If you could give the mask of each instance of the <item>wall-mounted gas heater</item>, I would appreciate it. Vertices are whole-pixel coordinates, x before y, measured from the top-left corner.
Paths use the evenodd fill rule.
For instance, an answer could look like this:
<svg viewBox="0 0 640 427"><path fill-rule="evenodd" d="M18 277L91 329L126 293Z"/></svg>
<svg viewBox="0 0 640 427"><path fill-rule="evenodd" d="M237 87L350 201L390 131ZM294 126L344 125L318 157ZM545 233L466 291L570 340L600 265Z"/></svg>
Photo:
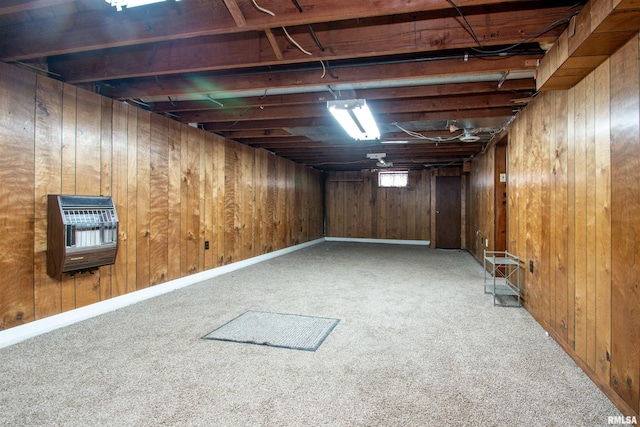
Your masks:
<svg viewBox="0 0 640 427"><path fill-rule="evenodd" d="M118 239L118 220L116 210L111 197L101 196L48 195L48 224L47 273L53 277L60 277L61 273L91 272L101 266L113 264L117 253Z"/></svg>

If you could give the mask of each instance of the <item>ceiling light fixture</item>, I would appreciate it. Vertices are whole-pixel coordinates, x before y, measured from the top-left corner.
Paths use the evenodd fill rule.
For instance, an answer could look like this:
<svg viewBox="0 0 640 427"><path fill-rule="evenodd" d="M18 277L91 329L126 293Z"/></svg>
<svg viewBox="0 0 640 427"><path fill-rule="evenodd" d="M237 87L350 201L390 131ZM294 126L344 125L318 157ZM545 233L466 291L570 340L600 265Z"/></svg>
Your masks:
<svg viewBox="0 0 640 427"><path fill-rule="evenodd" d="M327 102L327 108L350 136L357 140L374 140L380 138L380 133L372 114L367 105L365 100L335 100Z"/></svg>
<svg viewBox="0 0 640 427"><path fill-rule="evenodd" d="M111 6L115 6L118 11L121 11L123 7L125 8L129 8L147 5L167 1L165 0L104 0ZM179 0L173 0L176 1L181 1Z"/></svg>

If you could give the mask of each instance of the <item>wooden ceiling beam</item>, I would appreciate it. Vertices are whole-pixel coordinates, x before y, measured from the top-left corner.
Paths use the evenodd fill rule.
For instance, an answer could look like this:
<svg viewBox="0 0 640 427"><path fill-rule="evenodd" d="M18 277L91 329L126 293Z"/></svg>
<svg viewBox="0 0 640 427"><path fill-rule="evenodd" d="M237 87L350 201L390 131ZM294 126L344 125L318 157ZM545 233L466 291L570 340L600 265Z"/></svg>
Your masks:
<svg viewBox="0 0 640 427"><path fill-rule="evenodd" d="M12 0L3 0L2 5L0 5L0 16L15 13L19 13L42 8L56 6L75 2L75 0L33 0L29 1L19 0L18 1Z"/></svg>
<svg viewBox="0 0 640 427"><path fill-rule="evenodd" d="M535 82L534 78L507 80L499 89L496 81L446 84L368 89L357 90L357 97L369 100L376 99L387 99L433 97L452 95L464 95L497 92L524 92L517 96L530 96L535 89ZM280 95L269 95L262 97L250 97L226 99L222 99L223 107L208 100L201 101L157 102L150 104L153 112L169 112L176 113L185 111L218 110L225 108L240 108L278 106L287 105L294 106L316 102L324 102L334 99L328 90L324 92L315 92Z"/></svg>
<svg viewBox="0 0 640 427"><path fill-rule="evenodd" d="M236 1L234 0L223 0L224 3L232 17L234 21L238 27L246 27L247 23L245 18Z"/></svg>
<svg viewBox="0 0 640 427"><path fill-rule="evenodd" d="M444 10L453 10L448 2L440 0L420 0L409 2L405 0L388 0L373 7L366 1L352 1L346 9L343 0L315 0L313 6L304 8L304 13L300 13L292 4L285 2L273 3L272 8L277 16L270 16L256 10L250 1L240 1L236 4L246 20L246 25L240 28L231 17L226 6L218 2L182 2L178 5L179 13L166 13L148 16L138 11L115 12L105 15L104 11L93 10L68 16L51 18L5 26L0 29L0 52L4 53L0 59L6 62L101 49L106 49L144 43L151 43L246 31L263 31L270 28L284 27L397 14ZM502 0L456 0L457 5L462 8L504 3L524 3L517 0L508 1ZM18 39L6 36L17 33L24 35ZM60 33L65 33L64 43L60 43Z"/></svg>
<svg viewBox="0 0 640 427"><path fill-rule="evenodd" d="M151 97L163 97L182 98L200 94L205 95L223 91L227 93L251 90L260 92L285 88L293 88L303 91L307 87L329 86L334 82L322 79L319 67L318 71L267 72L248 75L237 74L224 76L210 75L196 75L180 78L150 79L146 81L114 83L100 87L100 94L116 99L133 99ZM340 84L372 82L387 82L391 75L394 80L415 79L422 79L426 77L438 77L472 75L491 73L501 73L506 70L534 70L541 55L519 55L513 56L481 59L469 58L466 62L462 59L448 59L399 63L385 63L363 66L341 67L333 70L339 75Z"/></svg>
<svg viewBox="0 0 640 427"><path fill-rule="evenodd" d="M418 121L447 120L462 120L492 117L510 117L514 115L514 110L510 107L500 107L498 108L485 108L477 109L440 111L434 112L399 113L384 115L378 115L377 119L381 123L398 123ZM326 117L270 120L242 121L208 122L203 124L203 128L208 131L215 132L221 132L239 130L252 130L281 128L282 129L303 127L336 126L335 120L327 115Z"/></svg>
<svg viewBox="0 0 640 427"><path fill-rule="evenodd" d="M266 28L264 32L271 47L275 55L276 60L278 63L284 60L284 56L277 40L272 30Z"/></svg>
<svg viewBox="0 0 640 427"><path fill-rule="evenodd" d="M316 44L307 26L288 30L297 42L313 55L305 55L291 44L278 29L278 39L271 29L265 29L266 39L260 32L253 32L173 41L157 44L98 51L83 55L68 55L51 59L49 65L51 71L62 76L69 83L163 75L199 71L210 71L278 65L284 63L303 63L324 60L335 60L424 52L430 52L466 48L472 42L467 29L459 24L459 16L419 21L396 22L392 17L375 20L370 26L367 20L353 20L355 27L344 27L324 24L322 29L315 31L319 40L323 40L323 52ZM537 10L496 13L468 17L485 48L498 45L513 45L523 41L523 35L533 34L550 23L568 15L565 8L552 8L542 14ZM553 42L562 31L564 27L549 31L532 41ZM283 53L279 46L289 46ZM150 61L150 52L153 47L153 57ZM226 52L222 56L214 52ZM202 52L212 52L208 56Z"/></svg>
<svg viewBox="0 0 640 427"><path fill-rule="evenodd" d="M388 114L412 112L428 112L448 110L460 110L501 107L513 105L513 95L509 93L461 95L433 98L409 98L402 101L394 100L387 100L367 101L374 117L378 117L378 112ZM279 119L321 117L328 115L326 104L301 104L295 107L287 106L271 106L263 108L255 107L242 109L220 110L211 110L191 112L184 112L179 115L179 120L186 123L199 123L229 121L275 120Z"/></svg>
<svg viewBox="0 0 640 427"><path fill-rule="evenodd" d="M287 142L291 141L287 138L297 138L292 140L303 138L308 141L308 138L292 135L281 129L275 129L265 135L262 131L248 131L224 132L223 135L228 138L247 144L254 144L258 145L274 143ZM381 139L388 140L406 140L411 142L408 145L412 146L417 144L420 145L436 144L436 142L427 140L423 140L415 138L403 132L383 133ZM447 138L459 135L462 131L449 132L449 129L442 129L440 130L425 130L415 131L427 138ZM384 146L392 146L392 144Z"/></svg>
<svg viewBox="0 0 640 427"><path fill-rule="evenodd" d="M286 131L282 129L261 129L259 130L233 131L221 132L221 135L227 138L236 140L243 139L248 139L250 138L255 139L259 138L262 139L277 138L291 136L291 134Z"/></svg>

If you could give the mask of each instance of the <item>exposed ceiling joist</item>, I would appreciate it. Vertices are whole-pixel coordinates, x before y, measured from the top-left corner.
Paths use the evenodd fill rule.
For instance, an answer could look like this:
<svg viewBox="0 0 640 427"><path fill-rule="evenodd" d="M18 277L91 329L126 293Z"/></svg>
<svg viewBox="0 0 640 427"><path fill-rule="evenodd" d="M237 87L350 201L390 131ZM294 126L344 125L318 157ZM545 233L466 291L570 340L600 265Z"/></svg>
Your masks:
<svg viewBox="0 0 640 427"><path fill-rule="evenodd" d="M534 73L547 47L554 45L572 17L584 7L573 0L486 0L390 0L373 4L367 0L307 0L296 2L273 0L174 0L118 11L102 0L6 0L0 8L0 60L41 72L68 83L235 140L323 170L353 170L376 167L376 162L366 158L368 152L386 152L386 163L409 170L463 163L480 153L505 130L516 114L537 94ZM366 143L351 141L328 113L326 106L330 99L366 99L378 123L382 139Z"/></svg>

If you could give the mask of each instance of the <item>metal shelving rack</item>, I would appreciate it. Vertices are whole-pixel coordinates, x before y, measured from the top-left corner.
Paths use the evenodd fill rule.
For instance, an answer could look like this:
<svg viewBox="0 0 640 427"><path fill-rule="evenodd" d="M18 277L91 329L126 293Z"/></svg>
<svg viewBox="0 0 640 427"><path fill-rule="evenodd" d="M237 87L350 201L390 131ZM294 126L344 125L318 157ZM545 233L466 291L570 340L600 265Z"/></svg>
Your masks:
<svg viewBox="0 0 640 427"><path fill-rule="evenodd" d="M520 292L520 258L506 251L490 251L484 250L484 294L489 293L493 295L494 305L510 306L521 307ZM510 298L502 298L505 297L513 297L514 303L509 303Z"/></svg>

